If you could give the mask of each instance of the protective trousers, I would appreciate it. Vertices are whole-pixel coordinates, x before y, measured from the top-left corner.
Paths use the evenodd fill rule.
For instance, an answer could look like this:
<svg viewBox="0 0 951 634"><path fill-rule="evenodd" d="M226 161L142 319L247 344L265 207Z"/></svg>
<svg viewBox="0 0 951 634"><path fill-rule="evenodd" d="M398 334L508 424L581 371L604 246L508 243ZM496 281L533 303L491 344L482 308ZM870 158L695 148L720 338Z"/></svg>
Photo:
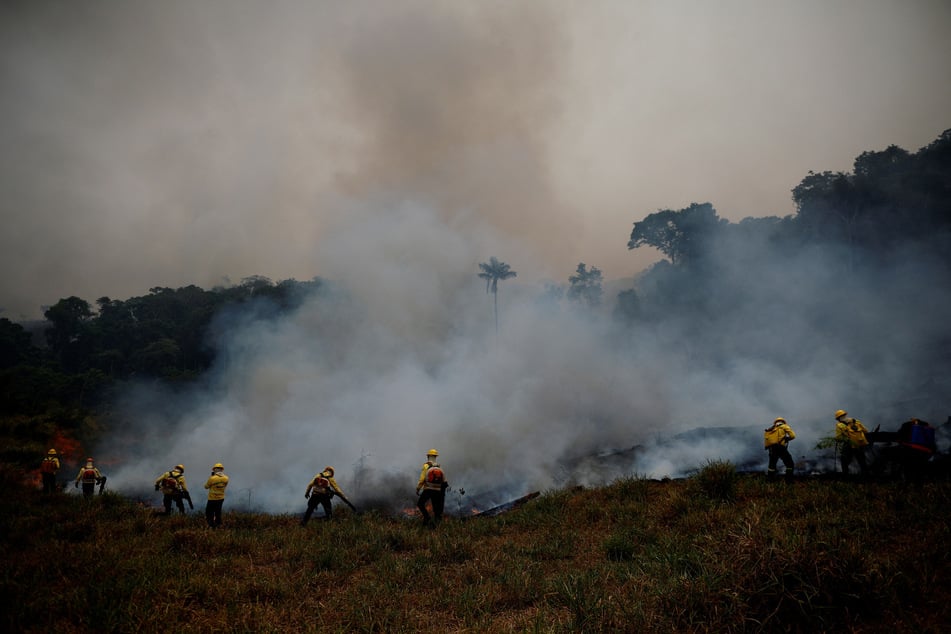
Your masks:
<svg viewBox="0 0 951 634"><path fill-rule="evenodd" d="M775 444L768 448L769 459L767 475L771 476L776 475L777 464L781 459L786 469L786 478L792 477L794 468L794 462L786 446L779 444Z"/></svg>
<svg viewBox="0 0 951 634"><path fill-rule="evenodd" d="M182 493L175 493L173 494L164 494L163 499L163 503L166 515L171 514L172 503L174 502L182 515L185 515L185 510Z"/></svg>
<svg viewBox="0 0 951 634"><path fill-rule="evenodd" d="M868 469L864 447L854 447L849 443L845 443L842 448L841 457L842 474L849 475L849 466L854 458L858 462L862 475L867 475Z"/></svg>
<svg viewBox="0 0 951 634"><path fill-rule="evenodd" d="M429 513L426 507L426 502L431 502L435 522L437 523L441 520L443 513L445 497L445 492L440 490L424 489L418 498L417 507L423 516L424 524L429 524L431 520Z"/></svg>
<svg viewBox="0 0 951 634"><path fill-rule="evenodd" d="M328 495L312 494L308 500L308 505L302 520L301 525L306 525L316 509L318 504L322 506L324 511L324 519L329 521L332 517L332 504L331 502L332 496Z"/></svg>
<svg viewBox="0 0 951 634"><path fill-rule="evenodd" d="M208 500L206 506L205 513L208 526L212 528L216 528L220 526L222 522L222 510L224 499L219 500Z"/></svg>

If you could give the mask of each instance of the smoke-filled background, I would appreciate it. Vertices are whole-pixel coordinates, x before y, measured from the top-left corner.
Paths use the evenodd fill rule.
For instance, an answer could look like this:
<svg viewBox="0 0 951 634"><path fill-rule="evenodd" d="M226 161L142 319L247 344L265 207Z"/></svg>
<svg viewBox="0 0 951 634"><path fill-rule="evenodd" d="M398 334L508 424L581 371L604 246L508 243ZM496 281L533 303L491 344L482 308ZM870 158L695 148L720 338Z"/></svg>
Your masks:
<svg viewBox="0 0 951 634"><path fill-rule="evenodd" d="M287 510L302 505L306 480L328 463L336 467L341 486L355 498L407 501L426 448L439 448L452 485L498 499L568 482L596 483L621 474L677 475L709 458L749 459L750 447L707 439L609 461L593 457L706 426L750 425L754 448L764 426L781 413L798 429L803 454L827 431L829 413L853 400L880 408L905 398L927 377L914 372L917 350L947 318L947 292L930 293L929 307L910 320L896 299L947 281L913 268L888 278L858 270L839 291L835 254L773 255L742 248L760 269L777 264L776 285L758 282L705 323L673 314L666 324L619 332L608 314L552 305L538 288L547 280L566 280L580 261L600 268L609 280L632 277L659 257L652 249L627 250L632 223L653 211L710 199L725 219L793 213L789 192L809 170L848 170L857 153L896 144L915 151L946 128L951 105L951 7L945 2L726 3L676 2L348 2L39 2L6 2L0 8L2 214L0 299L4 317L32 317L62 296L125 297L155 286L212 285L251 275L330 279L334 285L289 314L239 312L221 316L212 332L219 361L201 384L185 393L138 385L121 403L138 441L98 448L136 461L108 475L118 489L133 490L183 461L193 489L219 459L232 477L232 496L260 509ZM511 265L519 277L500 283L498 334L492 297L475 273L493 255ZM725 246L724 271L733 278L749 273ZM852 356L863 336L874 353L860 362Z"/></svg>

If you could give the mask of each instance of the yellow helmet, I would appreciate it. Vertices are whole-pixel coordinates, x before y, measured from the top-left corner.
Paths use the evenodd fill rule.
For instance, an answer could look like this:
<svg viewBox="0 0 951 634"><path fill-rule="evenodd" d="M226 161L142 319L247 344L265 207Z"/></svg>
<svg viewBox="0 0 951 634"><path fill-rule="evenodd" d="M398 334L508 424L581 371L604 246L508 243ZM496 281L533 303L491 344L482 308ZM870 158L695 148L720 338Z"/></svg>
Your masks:
<svg viewBox="0 0 951 634"><path fill-rule="evenodd" d="M840 409L835 412L835 418L837 419L841 417L846 415L848 413L844 410Z"/></svg>
<svg viewBox="0 0 951 634"><path fill-rule="evenodd" d="M774 424L782 422L782 423L786 423L787 421L782 417L778 417L774 420Z"/></svg>
<svg viewBox="0 0 951 634"><path fill-rule="evenodd" d="M213 470L220 469L224 470L223 469L223 464L219 463L217 463L213 465Z"/></svg>
<svg viewBox="0 0 951 634"><path fill-rule="evenodd" d="M438 456L438 452L435 448L431 449L427 452L427 456L433 457L437 457Z"/></svg>
<svg viewBox="0 0 951 634"><path fill-rule="evenodd" d="M48 450L48 455L56 455L57 453L55 449L52 448Z"/></svg>
<svg viewBox="0 0 951 634"><path fill-rule="evenodd" d="M183 465L179 464L174 467L174 469L180 471L178 472L184 473L185 469Z"/></svg>
<svg viewBox="0 0 951 634"><path fill-rule="evenodd" d="M333 467L331 466L327 466L324 470L325 473L329 474L330 477L333 477L335 472Z"/></svg>

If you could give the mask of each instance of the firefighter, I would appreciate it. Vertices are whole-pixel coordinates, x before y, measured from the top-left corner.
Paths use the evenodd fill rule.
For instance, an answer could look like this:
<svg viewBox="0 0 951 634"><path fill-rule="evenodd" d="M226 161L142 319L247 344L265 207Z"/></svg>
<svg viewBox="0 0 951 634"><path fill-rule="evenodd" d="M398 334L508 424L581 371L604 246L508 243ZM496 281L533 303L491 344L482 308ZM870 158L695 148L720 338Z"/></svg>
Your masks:
<svg viewBox="0 0 951 634"><path fill-rule="evenodd" d="M42 479L42 489L44 494L53 494L56 490L56 476L61 466L56 450L52 447L48 452L46 457L42 460L40 468Z"/></svg>
<svg viewBox="0 0 951 634"><path fill-rule="evenodd" d="M93 458L88 457L84 466L80 468L79 472L74 483L77 489L82 482L82 491L85 498L89 498L94 495L96 485L104 482L105 478L97 467L95 467Z"/></svg>
<svg viewBox="0 0 951 634"><path fill-rule="evenodd" d="M845 410L840 409L835 412L836 427L835 436L836 443L840 448L842 473L847 476L849 472L849 466L854 458L858 462L862 476L868 476L868 467L866 458L865 449L869 442L867 436L868 431L860 420L848 417Z"/></svg>
<svg viewBox="0 0 951 634"><path fill-rule="evenodd" d="M174 502L181 514L185 514L184 500L188 500L190 505L192 506L190 494L187 489L186 481L184 475L185 467L181 464L179 464L168 471L159 476L154 483L155 487L155 492L161 490L163 494L164 515L171 515L172 502Z"/></svg>
<svg viewBox="0 0 951 634"><path fill-rule="evenodd" d="M356 509L344 494L334 479L334 467L328 466L310 481L305 492L305 497L308 501L307 508L301 521L301 526L306 526L319 503L323 508L325 521L332 519L332 505L331 501L334 495L340 497L352 510Z"/></svg>
<svg viewBox="0 0 951 634"><path fill-rule="evenodd" d="M418 497L417 506L423 517L423 525L436 525L442 520L445 498L445 492L448 487L444 472L436 460L439 452L435 449L430 449L427 453L427 460L423 463L416 489ZM427 502L431 503L433 514L432 520L426 506Z"/></svg>
<svg viewBox="0 0 951 634"><path fill-rule="evenodd" d="M228 475L224 474L224 466L220 463L216 463L212 468L211 474L203 487L208 490L208 498L205 511L206 519L209 527L214 529L220 526L222 522L222 509L225 496L225 490L229 481Z"/></svg>
<svg viewBox="0 0 951 634"><path fill-rule="evenodd" d="M764 431L764 443L769 456L767 476L772 477L777 474L777 464L781 459L785 467L785 474L787 483L792 480L794 468L794 462L788 448L788 443L796 437L794 432L783 417L777 417L771 426Z"/></svg>

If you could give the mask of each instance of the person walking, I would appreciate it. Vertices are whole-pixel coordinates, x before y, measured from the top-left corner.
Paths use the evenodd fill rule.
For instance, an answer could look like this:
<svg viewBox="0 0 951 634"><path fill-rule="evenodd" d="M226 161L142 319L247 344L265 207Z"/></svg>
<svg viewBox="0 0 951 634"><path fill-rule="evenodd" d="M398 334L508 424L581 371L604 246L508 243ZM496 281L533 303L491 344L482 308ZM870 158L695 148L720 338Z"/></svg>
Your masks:
<svg viewBox="0 0 951 634"><path fill-rule="evenodd" d="M84 466L80 468L79 472L75 480L75 487L79 488L82 483L83 496L88 499L94 495L96 485L104 483L105 478L97 467L95 467L93 458L88 457Z"/></svg>
<svg viewBox="0 0 951 634"><path fill-rule="evenodd" d="M41 462L40 469L42 480L42 489L44 494L53 494L56 490L56 476L61 466L55 449L51 448Z"/></svg>
<svg viewBox="0 0 951 634"><path fill-rule="evenodd" d="M784 463L786 481L791 483L794 470L794 462L788 448L788 443L796 437L794 432L783 417L777 417L771 426L764 431L764 444L769 457L767 476L774 477L777 473L777 465L780 460Z"/></svg>
<svg viewBox="0 0 951 634"><path fill-rule="evenodd" d="M310 481L305 492L305 497L308 501L307 507L300 524L305 527L319 504L324 509L324 521L332 520L332 499L334 495L340 497L351 509L356 510L354 505L350 502L334 479L334 467L328 466Z"/></svg>
<svg viewBox="0 0 951 634"><path fill-rule="evenodd" d="M439 452L435 449L430 449L427 453L427 460L423 463L416 488L416 492L418 496L417 507L423 517L423 525L438 525L442 518L445 499L445 492L448 486L444 471L436 460ZM433 515L431 519L427 508L427 502L431 505Z"/></svg>
<svg viewBox="0 0 951 634"><path fill-rule="evenodd" d="M835 412L836 427L835 438L841 452L841 465L843 475L849 476L849 467L853 459L859 464L862 476L868 476L868 467L866 458L865 449L869 442L867 436L868 431L860 420L848 417L845 410L840 409Z"/></svg>
<svg viewBox="0 0 951 634"><path fill-rule="evenodd" d="M182 464L178 464L173 468L159 476L155 482L155 490L163 492L163 505L165 510L164 515L170 515L173 502L174 502L181 514L185 515L184 500L188 500L191 508L194 508L192 503L190 494L187 489L186 481L184 475L185 468Z"/></svg>
<svg viewBox="0 0 951 634"><path fill-rule="evenodd" d="M225 490L229 482L229 478L224 472L224 466L220 463L216 463L212 468L211 474L203 487L208 490L208 498L205 513L208 526L214 529L218 528L222 522L222 509L225 496Z"/></svg>

